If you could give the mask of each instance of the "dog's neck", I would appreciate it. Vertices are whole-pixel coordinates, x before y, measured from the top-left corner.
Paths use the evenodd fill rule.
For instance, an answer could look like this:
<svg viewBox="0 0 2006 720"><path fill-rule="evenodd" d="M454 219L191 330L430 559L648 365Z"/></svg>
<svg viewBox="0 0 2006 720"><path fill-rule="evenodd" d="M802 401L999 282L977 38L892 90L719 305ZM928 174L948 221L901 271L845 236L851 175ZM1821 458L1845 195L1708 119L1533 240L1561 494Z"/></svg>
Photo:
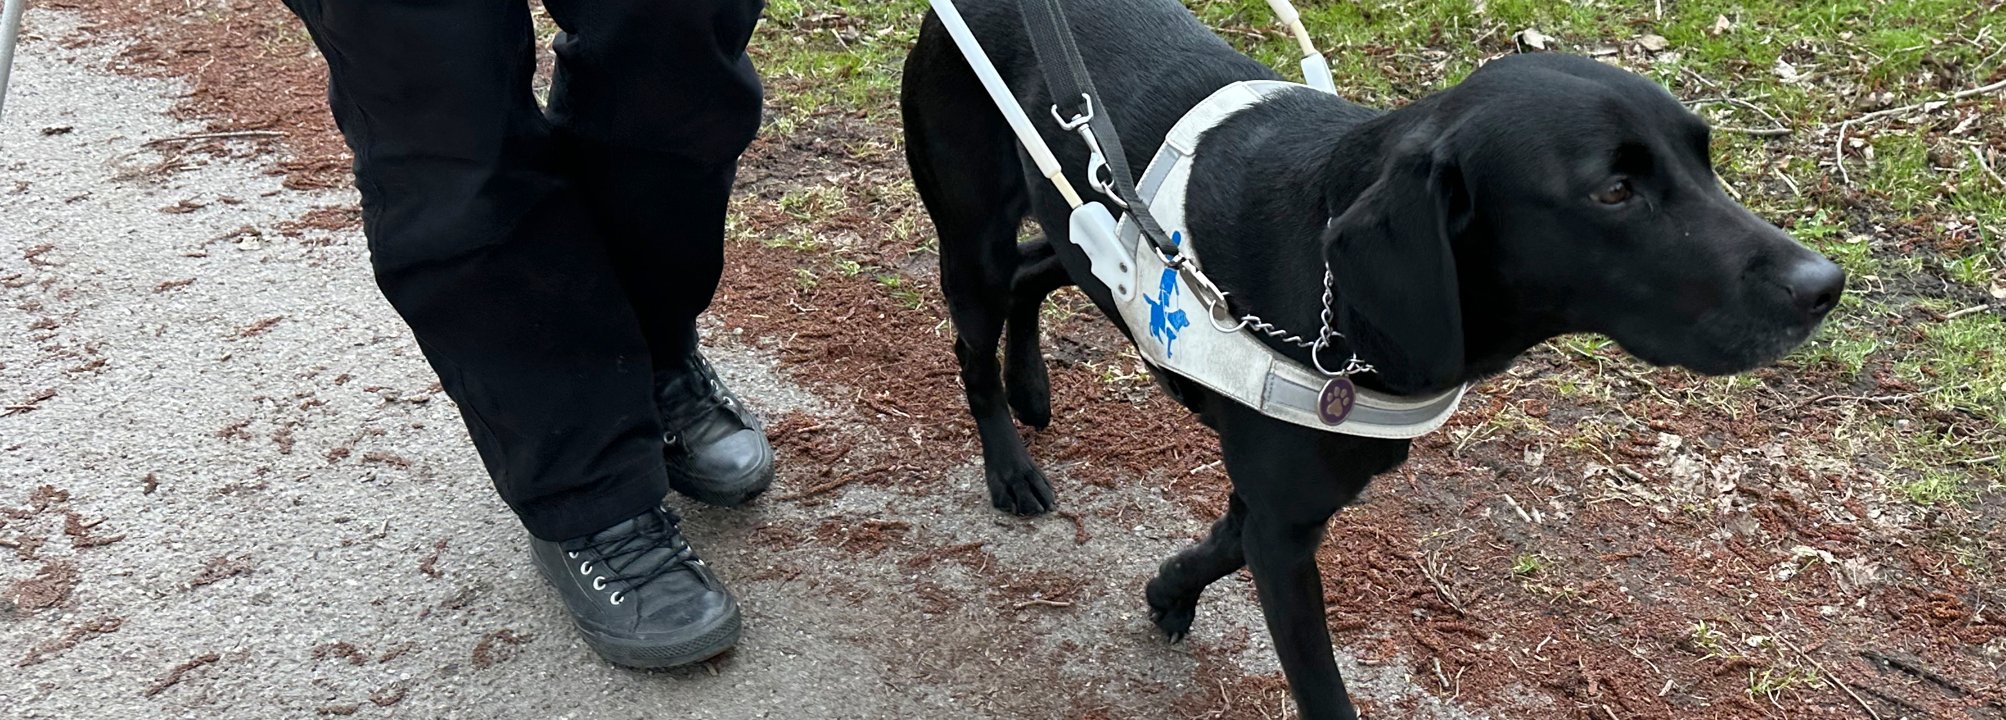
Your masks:
<svg viewBox="0 0 2006 720"><path fill-rule="evenodd" d="M1321 237L1327 223L1350 207L1380 176L1401 138L1440 123L1438 93L1390 113L1368 109L1319 93L1300 92L1257 105L1227 120L1204 137L1199 155L1231 153L1240 159L1195 173L1189 202L1208 206L1188 214L1201 247L1207 233L1201 222L1234 223L1243 236L1264 238L1256 247L1235 249L1242 261L1207 273L1236 296L1236 305L1294 332L1310 335L1320 326L1323 262ZM1479 220L1453 241L1463 310L1466 380L1473 380L1502 371L1523 351L1558 333L1556 325L1512 291L1497 271L1489 230ZM1301 362L1309 361L1307 350L1279 348ZM1360 376L1361 384L1374 385L1370 376ZM1341 303L1343 287L1334 289Z"/></svg>

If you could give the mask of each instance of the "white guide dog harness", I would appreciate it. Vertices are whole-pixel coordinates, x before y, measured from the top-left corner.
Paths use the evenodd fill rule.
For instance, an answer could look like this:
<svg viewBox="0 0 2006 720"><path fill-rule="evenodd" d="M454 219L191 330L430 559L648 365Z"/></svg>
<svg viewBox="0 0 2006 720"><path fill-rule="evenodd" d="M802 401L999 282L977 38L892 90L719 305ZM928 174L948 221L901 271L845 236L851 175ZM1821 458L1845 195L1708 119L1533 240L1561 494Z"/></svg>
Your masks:
<svg viewBox="0 0 2006 720"><path fill-rule="evenodd" d="M1190 275L1168 266L1126 216L1114 235L1118 242L1094 242L1106 233L1074 232L1069 235L1089 256L1093 275L1109 288L1138 351L1149 364L1187 379L1271 417L1315 429L1371 438L1410 439L1438 429L1458 406L1467 384L1429 397L1400 397L1357 387L1342 376L1331 377L1279 353L1243 327L1221 326L1190 286ZM1185 195L1202 134L1233 114L1274 94L1310 87L1281 81L1243 81L1221 88L1187 112L1173 128L1143 174L1137 189L1187 262L1200 266L1200 247L1184 222ZM1075 213L1073 225L1091 221Z"/></svg>
<svg viewBox="0 0 2006 720"><path fill-rule="evenodd" d="M1410 439L1438 429L1457 408L1467 385L1426 398L1399 397L1356 387L1348 376L1370 369L1355 357L1339 371L1324 370L1318 354L1336 335L1326 267L1324 325L1314 343L1284 333L1256 316L1228 317L1222 326L1210 307L1226 310L1225 295L1205 277L1197 262L1197 249L1184 222L1185 193L1201 135L1229 116L1276 93L1305 88L1336 93L1326 61L1315 48L1289 0L1268 0L1280 19L1289 26L1305 52L1302 67L1308 86L1276 81L1242 81L1222 88L1188 111L1172 129L1146 169L1134 194L1174 247L1163 251L1128 213L1118 222L1102 203L1084 201L1067 180L1054 155L983 50L951 0L929 0L941 22L1039 170L1071 207L1069 239L1089 257L1091 273L1108 288L1141 356L1155 368L1175 374L1270 417L1317 430L1371 438ZM1082 94L1082 111L1068 121L1054 104L1051 113L1062 129L1079 133L1091 151L1088 170L1089 184L1121 207L1126 183L1109 165L1125 166L1118 154L1103 156L1095 124L1113 140L1113 125L1094 117L1092 96ZM1263 343L1253 329L1310 349L1318 367L1307 368ZM1051 20L1059 20L1059 6L1050 3Z"/></svg>

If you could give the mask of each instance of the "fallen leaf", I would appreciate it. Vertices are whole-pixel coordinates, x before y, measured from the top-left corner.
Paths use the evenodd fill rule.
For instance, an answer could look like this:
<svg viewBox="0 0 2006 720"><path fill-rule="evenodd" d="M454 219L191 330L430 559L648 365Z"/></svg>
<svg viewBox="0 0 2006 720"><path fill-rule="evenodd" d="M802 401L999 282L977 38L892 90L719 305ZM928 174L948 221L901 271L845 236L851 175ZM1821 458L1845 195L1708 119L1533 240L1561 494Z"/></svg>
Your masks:
<svg viewBox="0 0 2006 720"><path fill-rule="evenodd" d="M1533 28L1527 28L1514 35L1513 39L1519 46L1522 53L1528 49L1535 51L1545 51L1554 39Z"/></svg>
<svg viewBox="0 0 2006 720"><path fill-rule="evenodd" d="M1794 83L1799 82L1802 76L1793 64L1784 59L1779 58L1776 62L1772 70L1780 79L1787 83Z"/></svg>
<svg viewBox="0 0 2006 720"><path fill-rule="evenodd" d="M1670 44L1668 39L1662 36L1654 34L1647 34L1638 39L1638 43L1644 50L1654 53L1666 50Z"/></svg>
<svg viewBox="0 0 2006 720"><path fill-rule="evenodd" d="M2006 300L2006 278L2001 278L1993 283L1989 290L1989 294L1996 299Z"/></svg>
<svg viewBox="0 0 2006 720"><path fill-rule="evenodd" d="M1718 15L1709 33L1716 36L1724 34L1734 29L1734 24L1724 15Z"/></svg>

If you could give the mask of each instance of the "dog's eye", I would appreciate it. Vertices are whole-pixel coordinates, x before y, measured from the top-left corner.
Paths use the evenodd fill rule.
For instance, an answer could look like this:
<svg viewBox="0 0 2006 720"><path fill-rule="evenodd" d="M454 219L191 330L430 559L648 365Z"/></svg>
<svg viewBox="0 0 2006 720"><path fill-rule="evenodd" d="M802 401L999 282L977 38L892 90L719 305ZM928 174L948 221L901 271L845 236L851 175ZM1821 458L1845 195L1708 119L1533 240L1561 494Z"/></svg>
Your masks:
<svg viewBox="0 0 2006 720"><path fill-rule="evenodd" d="M1600 203L1607 205L1619 205L1630 199L1633 194L1630 183L1626 180L1617 180L1603 189L1598 191L1592 195L1593 199Z"/></svg>

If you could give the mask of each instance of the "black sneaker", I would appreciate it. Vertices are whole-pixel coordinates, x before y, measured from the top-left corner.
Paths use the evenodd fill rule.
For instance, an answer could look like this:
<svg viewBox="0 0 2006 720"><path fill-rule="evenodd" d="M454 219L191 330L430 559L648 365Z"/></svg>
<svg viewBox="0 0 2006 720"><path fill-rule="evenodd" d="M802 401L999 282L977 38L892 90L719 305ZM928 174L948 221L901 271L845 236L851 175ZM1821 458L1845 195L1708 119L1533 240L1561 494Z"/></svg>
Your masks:
<svg viewBox="0 0 2006 720"><path fill-rule="evenodd" d="M675 515L658 508L592 535L560 543L531 539L534 563L558 591L588 645L612 664L654 670L696 663L733 648L740 634L741 616L736 601L683 538Z"/></svg>
<svg viewBox="0 0 2006 720"><path fill-rule="evenodd" d="M677 370L657 373L657 402L665 430L664 453L671 487L681 494L714 506L733 507L744 504L770 487L774 476L774 454L758 418L723 385L712 366L699 354L693 353Z"/></svg>

